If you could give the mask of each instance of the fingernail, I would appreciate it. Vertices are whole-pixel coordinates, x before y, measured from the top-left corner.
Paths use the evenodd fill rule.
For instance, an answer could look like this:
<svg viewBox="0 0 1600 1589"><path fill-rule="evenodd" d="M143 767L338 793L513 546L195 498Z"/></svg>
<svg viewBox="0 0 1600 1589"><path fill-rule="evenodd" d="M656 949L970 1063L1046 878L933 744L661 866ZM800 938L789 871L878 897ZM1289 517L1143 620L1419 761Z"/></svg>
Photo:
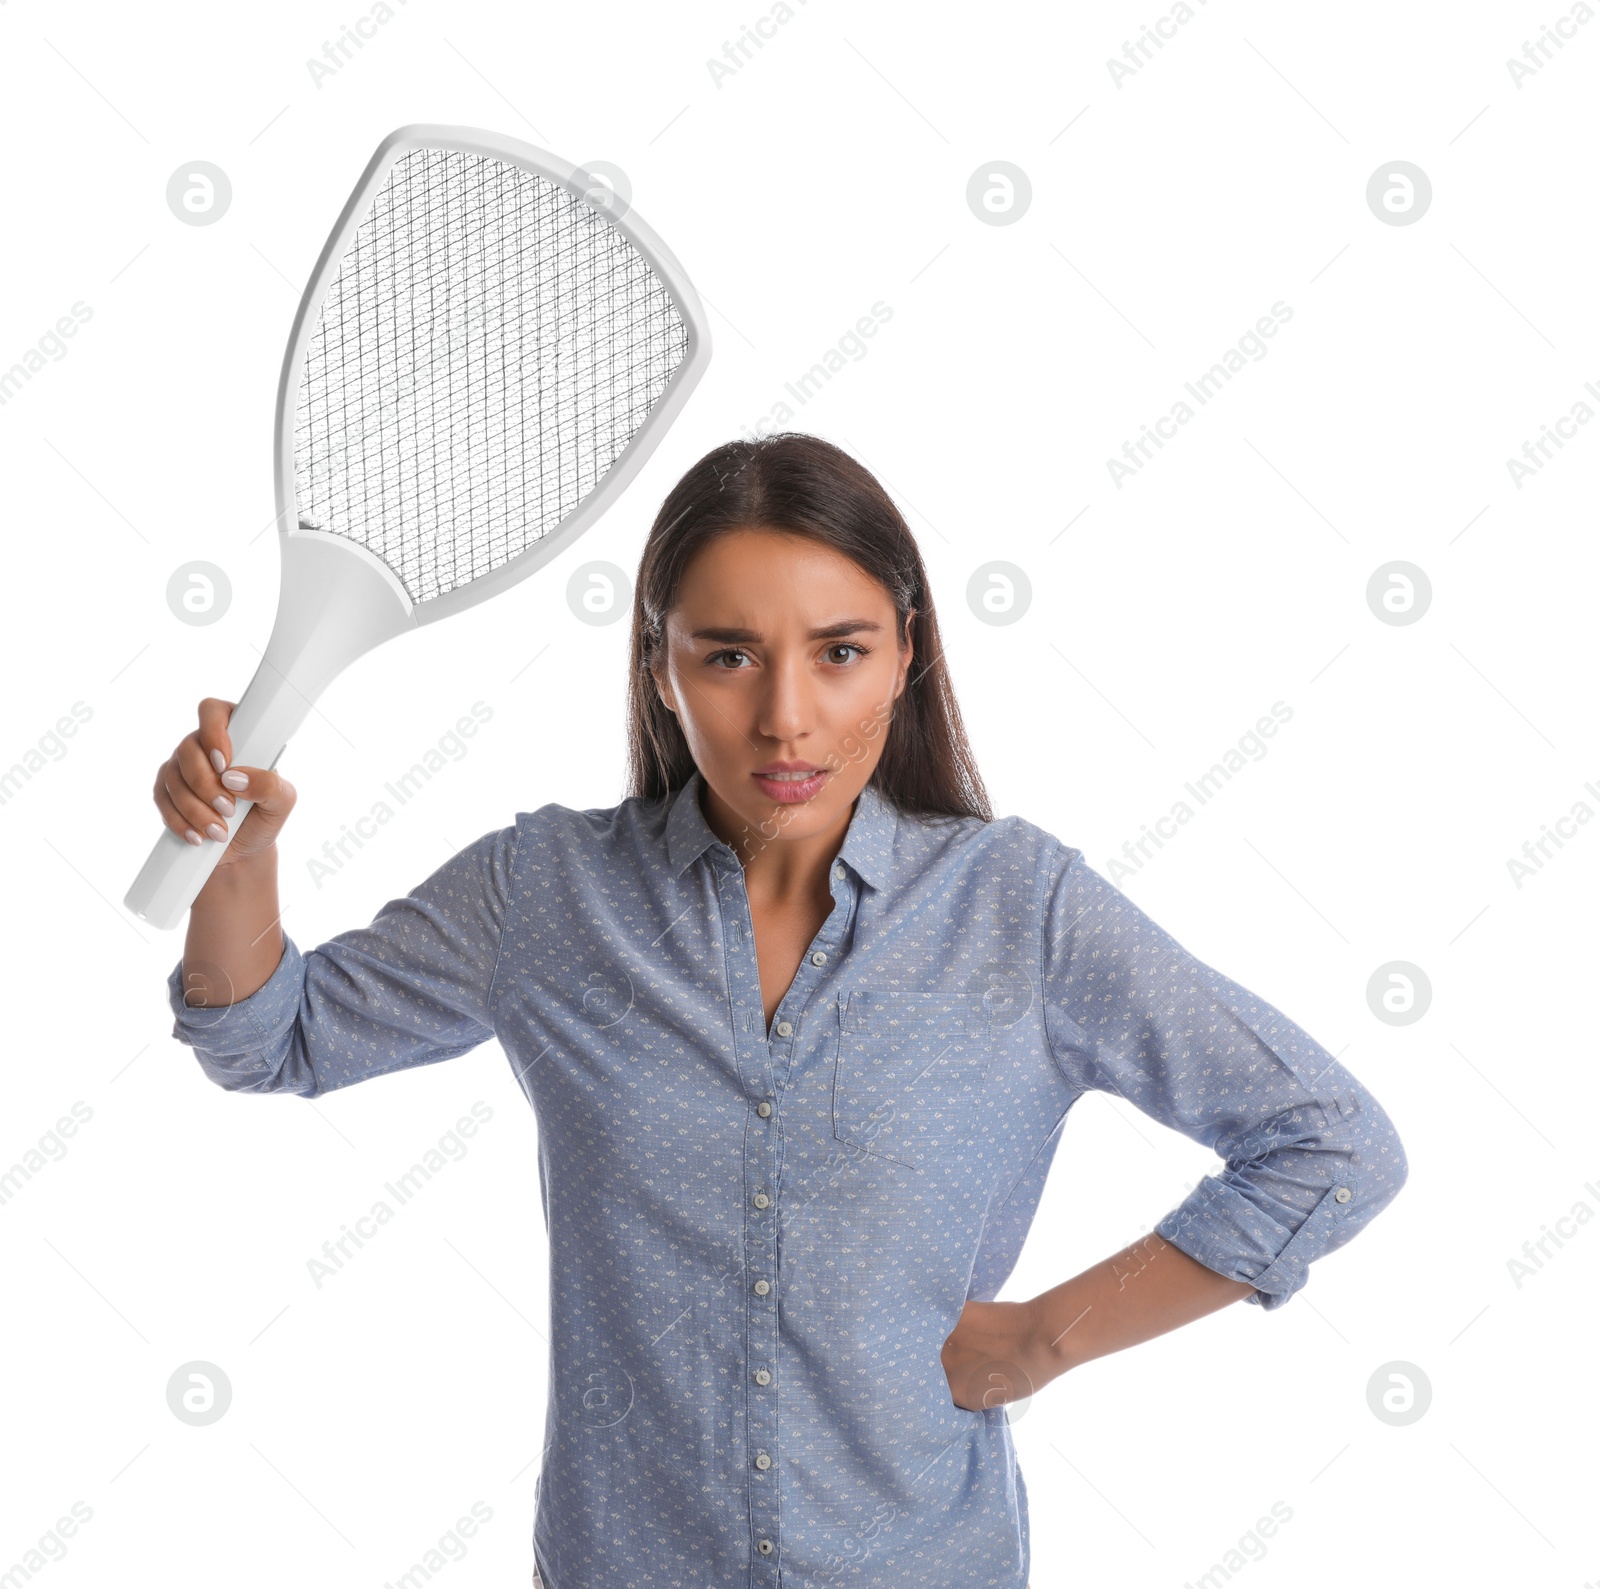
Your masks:
<svg viewBox="0 0 1600 1589"><path fill-rule="evenodd" d="M213 748L209 753L215 771L220 775L226 770L227 764L220 751Z"/></svg>
<svg viewBox="0 0 1600 1589"><path fill-rule="evenodd" d="M211 802L214 808L225 818L231 818L235 810L235 803L231 798L225 795L220 795Z"/></svg>
<svg viewBox="0 0 1600 1589"><path fill-rule="evenodd" d="M219 769L221 781L225 788L238 792L245 790L248 786L248 776L237 769L225 771Z"/></svg>
<svg viewBox="0 0 1600 1589"><path fill-rule="evenodd" d="M189 844L198 846L203 844L203 840L201 835L193 829L189 829L185 831L184 837Z"/></svg>
<svg viewBox="0 0 1600 1589"><path fill-rule="evenodd" d="M225 842L228 838L227 830L220 823L210 823L205 831L208 836L219 842Z"/></svg>

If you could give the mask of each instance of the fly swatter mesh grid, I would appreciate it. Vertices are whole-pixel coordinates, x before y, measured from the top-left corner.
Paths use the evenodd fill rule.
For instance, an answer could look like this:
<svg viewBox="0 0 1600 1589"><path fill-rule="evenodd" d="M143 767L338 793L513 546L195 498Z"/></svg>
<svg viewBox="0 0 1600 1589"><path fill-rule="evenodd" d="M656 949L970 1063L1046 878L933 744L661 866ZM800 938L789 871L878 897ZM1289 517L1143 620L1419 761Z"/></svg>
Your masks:
<svg viewBox="0 0 1600 1589"><path fill-rule="evenodd" d="M299 522L355 540L383 559L418 603L443 594L500 567L549 532L598 484L652 409L687 350L687 330L668 292L627 238L592 207L557 184L508 163L458 151L418 148L398 159L356 234L321 305L298 394L294 464Z"/></svg>

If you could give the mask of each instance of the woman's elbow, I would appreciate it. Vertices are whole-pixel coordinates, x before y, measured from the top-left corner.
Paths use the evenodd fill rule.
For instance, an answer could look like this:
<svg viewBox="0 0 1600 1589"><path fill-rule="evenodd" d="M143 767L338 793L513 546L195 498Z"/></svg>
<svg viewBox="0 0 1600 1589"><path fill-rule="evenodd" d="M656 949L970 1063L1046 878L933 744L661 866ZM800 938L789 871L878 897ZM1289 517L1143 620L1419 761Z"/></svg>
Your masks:
<svg viewBox="0 0 1600 1589"><path fill-rule="evenodd" d="M1376 1215L1392 1202L1406 1183L1409 1173L1408 1157L1396 1125L1389 1113L1370 1093L1363 1098L1359 1119L1358 1154L1368 1186L1368 1218Z"/></svg>
<svg viewBox="0 0 1600 1589"><path fill-rule="evenodd" d="M318 1084L308 1056L301 1045L296 1042L288 1044L277 1057L260 1050L245 1054L215 1054L195 1047L195 1056L207 1078L229 1092L262 1094L285 1093L309 1098L318 1095Z"/></svg>

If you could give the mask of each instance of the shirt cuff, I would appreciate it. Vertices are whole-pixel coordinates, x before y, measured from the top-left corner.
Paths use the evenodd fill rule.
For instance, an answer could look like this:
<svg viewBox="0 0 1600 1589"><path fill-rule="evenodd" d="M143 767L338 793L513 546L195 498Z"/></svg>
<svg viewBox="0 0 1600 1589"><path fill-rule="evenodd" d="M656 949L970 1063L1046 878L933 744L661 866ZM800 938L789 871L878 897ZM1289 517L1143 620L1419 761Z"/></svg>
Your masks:
<svg viewBox="0 0 1600 1589"><path fill-rule="evenodd" d="M1343 1239L1335 1233L1350 1209L1362 1206L1355 1175L1343 1171L1294 1230L1260 1208L1241 1191L1215 1175L1204 1178L1191 1194L1156 1226L1156 1233L1201 1263L1226 1277L1249 1283L1256 1288L1245 1300L1270 1310L1281 1306L1306 1283L1310 1264Z"/></svg>
<svg viewBox="0 0 1600 1589"><path fill-rule="evenodd" d="M184 1003L181 959L168 978L169 1003L174 1015L173 1037L193 1048L198 1061L210 1079L231 1090L246 1090L275 1076L280 1065L282 1040L297 1020L304 983L303 957L294 942L285 934L279 963L265 984L248 997L225 1006L189 1007Z"/></svg>

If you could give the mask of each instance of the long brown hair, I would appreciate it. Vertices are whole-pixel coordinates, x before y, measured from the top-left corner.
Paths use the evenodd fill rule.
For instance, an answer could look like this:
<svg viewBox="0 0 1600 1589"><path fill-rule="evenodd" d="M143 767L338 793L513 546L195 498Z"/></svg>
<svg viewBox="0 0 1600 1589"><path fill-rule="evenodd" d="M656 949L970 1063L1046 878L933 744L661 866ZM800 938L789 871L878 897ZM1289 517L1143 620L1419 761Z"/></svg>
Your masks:
<svg viewBox="0 0 1600 1589"><path fill-rule="evenodd" d="M912 814L993 820L988 798L964 730L945 661L934 604L920 552L900 512L874 475L844 451L809 433L781 432L758 439L731 441L706 454L684 474L666 497L653 523L638 569L632 611L628 721L629 797L660 798L683 786L696 767L676 716L662 702L650 671L663 655L665 618L676 602L680 580L695 554L716 537L741 528L767 528L808 537L848 557L886 590L895 605L899 643L903 645L915 621L915 653L903 693L896 703L870 784L900 810Z"/></svg>

